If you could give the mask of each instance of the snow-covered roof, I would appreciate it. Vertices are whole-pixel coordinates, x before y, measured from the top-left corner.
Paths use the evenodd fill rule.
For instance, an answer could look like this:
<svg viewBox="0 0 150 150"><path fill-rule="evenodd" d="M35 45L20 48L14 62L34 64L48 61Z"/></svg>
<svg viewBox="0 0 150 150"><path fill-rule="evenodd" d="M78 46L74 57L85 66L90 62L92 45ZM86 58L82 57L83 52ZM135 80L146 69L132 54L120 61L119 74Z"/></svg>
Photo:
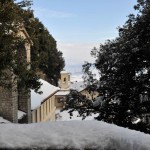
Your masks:
<svg viewBox="0 0 150 150"><path fill-rule="evenodd" d="M139 132L125 128L110 124L99 121L60 121L56 122L39 123L27 124L0 124L0 149L78 149L82 149L111 150L150 150L150 135Z"/></svg>
<svg viewBox="0 0 150 150"><path fill-rule="evenodd" d="M69 94L71 92L69 91L59 91L54 95L59 96L65 96Z"/></svg>
<svg viewBox="0 0 150 150"><path fill-rule="evenodd" d="M61 88L59 88L57 87L52 85L46 81L42 79L40 79L40 82L43 84L39 90L40 91L44 92L41 94L37 94L39 93L34 92L34 90L31 90L31 108L32 110L40 106L41 102L44 102L42 101L48 97L53 94Z"/></svg>
<svg viewBox="0 0 150 150"><path fill-rule="evenodd" d="M83 82L85 81L78 81L80 82L75 82L71 84L70 85L70 89L73 89L78 91L79 92L85 89L86 87L85 83Z"/></svg>

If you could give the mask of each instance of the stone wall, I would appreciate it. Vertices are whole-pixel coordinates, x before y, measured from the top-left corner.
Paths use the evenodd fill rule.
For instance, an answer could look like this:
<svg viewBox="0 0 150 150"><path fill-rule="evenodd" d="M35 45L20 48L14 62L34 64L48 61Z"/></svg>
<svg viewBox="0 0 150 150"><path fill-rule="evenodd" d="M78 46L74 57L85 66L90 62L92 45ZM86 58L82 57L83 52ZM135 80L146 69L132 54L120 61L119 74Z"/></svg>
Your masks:
<svg viewBox="0 0 150 150"><path fill-rule="evenodd" d="M69 88L70 78L70 74L64 71L62 71L61 74L60 85L59 85L61 89L68 89Z"/></svg>
<svg viewBox="0 0 150 150"><path fill-rule="evenodd" d="M21 87L18 87L18 109L26 113L27 115L25 123L31 123L31 97L30 90L27 90ZM30 69L31 56L30 51L30 46L33 44L29 36L24 27L22 27L18 33L18 37L22 37L21 38L26 40L26 42L24 46L25 49L22 49L22 53L23 55L22 59L25 64L29 64L27 65L27 69Z"/></svg>
<svg viewBox="0 0 150 150"><path fill-rule="evenodd" d="M19 88L18 93L18 109L26 113L27 113L27 120L24 122L28 123L31 123L31 98L30 91L28 90L23 89Z"/></svg>
<svg viewBox="0 0 150 150"><path fill-rule="evenodd" d="M1 116L6 119L14 123L18 123L18 104L17 100L18 94L16 88L17 90L17 86L16 85L18 84L11 84L14 86L10 89L8 89L1 87L0 88L0 116Z"/></svg>
<svg viewBox="0 0 150 150"><path fill-rule="evenodd" d="M14 123L17 123L18 121L18 109L26 113L27 113L26 122L26 123L30 123L31 121L31 99L30 92L21 88L17 87L17 82L13 73L13 70L5 70L5 72L8 76L7 80L6 82L10 83L11 87L8 89L1 87L0 88L0 116L1 116L10 121ZM26 40L26 41L25 45L21 46L19 51L20 61L21 61L26 64L28 64L27 69L30 69L30 64L27 63L30 63L30 46L33 45L33 44L28 34L23 26L20 26L18 30L18 32L16 36Z"/></svg>

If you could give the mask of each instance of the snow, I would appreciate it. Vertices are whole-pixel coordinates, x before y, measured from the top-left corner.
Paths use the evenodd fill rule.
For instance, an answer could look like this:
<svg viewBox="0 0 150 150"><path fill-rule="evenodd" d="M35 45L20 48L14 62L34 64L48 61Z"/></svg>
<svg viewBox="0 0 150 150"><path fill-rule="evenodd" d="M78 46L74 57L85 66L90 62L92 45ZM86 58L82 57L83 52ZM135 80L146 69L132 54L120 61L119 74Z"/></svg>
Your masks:
<svg viewBox="0 0 150 150"><path fill-rule="evenodd" d="M93 103L93 107L96 107L100 105L101 107L103 102L104 96L98 96L100 97L96 97L94 102Z"/></svg>
<svg viewBox="0 0 150 150"><path fill-rule="evenodd" d="M63 73L69 73L66 71L61 71L60 73L62 74Z"/></svg>
<svg viewBox="0 0 150 150"><path fill-rule="evenodd" d="M138 123L142 120L139 118L137 118L131 123L136 124Z"/></svg>
<svg viewBox="0 0 150 150"><path fill-rule="evenodd" d="M26 116L26 113L22 111L18 110L18 119L22 119L25 114Z"/></svg>
<svg viewBox="0 0 150 150"><path fill-rule="evenodd" d="M67 90L68 91L59 91L54 95L59 96L65 96L69 94L71 92Z"/></svg>
<svg viewBox="0 0 150 150"><path fill-rule="evenodd" d="M150 135L120 127L102 122L98 121L60 121L58 122L36 123L28 125L26 124L0 124L0 149L11 149L9 148L18 149L56 149L87 149L110 150L150 150Z"/></svg>
<svg viewBox="0 0 150 150"><path fill-rule="evenodd" d="M41 95L35 92L33 91L35 90L31 90L31 108L32 110L40 106L41 102L45 99L59 90L60 88L54 86L50 84L46 81L45 81L42 79L40 79L40 82L43 84L39 90L40 91L44 92L41 94Z"/></svg>
<svg viewBox="0 0 150 150"><path fill-rule="evenodd" d="M22 111L18 110L18 119L22 119L23 116L27 114L26 113ZM0 117L0 123L11 123L11 122L7 120L2 117Z"/></svg>
<svg viewBox="0 0 150 150"><path fill-rule="evenodd" d="M66 110L61 112L60 109L57 109L55 113L56 115L56 120L59 121L65 121L80 120L81 122L82 118L83 117L79 117L79 113L76 111L74 111L72 112L73 116L69 116L71 115L68 113L70 110ZM87 116L84 120L93 120L95 119L93 118L98 116L98 114L92 114L91 116Z"/></svg>
<svg viewBox="0 0 150 150"><path fill-rule="evenodd" d="M78 81L80 82L75 82L70 85L70 89L73 89L78 91L79 92L85 89L86 87L85 83L83 82L85 81Z"/></svg>
<svg viewBox="0 0 150 150"><path fill-rule="evenodd" d="M2 117L0 117L0 124L3 123L12 123Z"/></svg>

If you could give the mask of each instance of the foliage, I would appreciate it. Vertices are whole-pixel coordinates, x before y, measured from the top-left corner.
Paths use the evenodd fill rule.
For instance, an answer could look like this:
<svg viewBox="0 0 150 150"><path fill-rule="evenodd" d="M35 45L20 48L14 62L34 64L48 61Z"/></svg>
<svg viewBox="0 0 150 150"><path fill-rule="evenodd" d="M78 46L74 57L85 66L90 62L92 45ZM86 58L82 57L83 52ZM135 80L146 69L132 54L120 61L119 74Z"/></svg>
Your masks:
<svg viewBox="0 0 150 150"><path fill-rule="evenodd" d="M47 76L49 80L55 84L57 84L60 72L64 66L64 60L61 52L57 50L56 46L56 42L55 40L44 26L38 19L34 17L33 12L30 8L32 4L32 0L23 0L19 1L11 0L1 0L0 3L0 60L0 85L4 87L11 88L11 84L7 81L15 75L15 79L17 78L19 86L33 89L37 92L41 84L38 79L40 78L36 74L38 69L42 70ZM25 49L24 45L26 41L20 37L16 36L19 30L22 25L25 27L33 43L34 43L31 48L31 64L26 63L24 56ZM31 69L28 69L29 64L31 67Z"/></svg>
<svg viewBox="0 0 150 150"><path fill-rule="evenodd" d="M86 116L91 115L88 113L92 113L93 109L92 105L92 101L91 101L77 91L75 90L70 90L70 94L68 95L67 96L66 101L65 99L66 104L64 109L62 111L66 110L70 110L69 111L70 116L74 115L71 113L76 110L77 112L78 110L79 115L82 116L82 119L85 119Z"/></svg>
<svg viewBox="0 0 150 150"><path fill-rule="evenodd" d="M16 2L12 0L8 0L2 1L4 0L0 1L0 40L0 85L7 88L11 88L11 83L7 81L9 80L13 77L17 77L22 85L23 86L27 88L31 88L36 90L37 91L40 85L40 82L38 82L38 79L33 71L28 69L29 64L25 61L24 62L25 58L23 56L23 52L25 52L25 46L24 46L26 41L21 37L17 36L18 32L22 26L24 13L24 8L30 9L29 8L31 4L31 1L24 0L17 3L13 3Z"/></svg>
<svg viewBox="0 0 150 150"><path fill-rule="evenodd" d="M101 74L100 82L104 83L102 88L100 85L100 88L103 92L104 95L107 94L107 104L104 109L104 113L100 113L99 118L104 120L108 122L112 122L119 125L124 126L128 126L132 121L136 117L141 117L143 112L143 108L141 104L140 94L147 94L149 97L150 91L149 84L150 74L149 70L150 64L150 53L149 48L150 50L149 44L150 36L149 32L150 28L149 15L150 9L147 9L149 5L149 1L138 1L138 4L137 4L139 11L138 15L136 17L133 15L129 15L129 18L123 27L119 29L119 37L112 41L108 41L103 45L100 46L97 56L97 59L95 65L100 70ZM119 103L117 104L110 105L111 97L119 98ZM107 119L111 117L111 120Z"/></svg>
<svg viewBox="0 0 150 150"><path fill-rule="evenodd" d="M64 67L65 64L64 59L62 56L62 52L60 52L57 48L57 44L55 40L49 32L39 20L39 19L34 17L33 11L29 10L27 10L26 12L25 10L26 15L24 18L25 22L24 23L27 30L34 44L31 49L31 57L33 64L32 62L32 67L34 68L36 72L38 71L42 71L46 76L48 81L53 84L56 85L58 84L58 80L60 76L60 72Z"/></svg>
<svg viewBox="0 0 150 150"><path fill-rule="evenodd" d="M95 91L101 92L105 98L101 102L98 109L99 113L98 120L101 120L121 126L132 128L146 132L149 132L148 124L141 123L138 125L134 125L133 123L136 118L142 118L143 114L148 112L149 107L143 104L143 99L140 98L140 95L146 95L148 98L150 94L150 0L138 0L138 3L134 7L138 12L136 16L132 14L129 17L124 26L119 28L119 37L113 40L109 40L104 43L100 45L99 49L94 48L91 53L96 59L95 63L95 67L99 70L100 74L100 78L97 86L95 86ZM83 66L85 73L89 75L88 81L92 81L92 75L89 71L90 65L92 64L88 63ZM94 108L96 113L97 108Z"/></svg>

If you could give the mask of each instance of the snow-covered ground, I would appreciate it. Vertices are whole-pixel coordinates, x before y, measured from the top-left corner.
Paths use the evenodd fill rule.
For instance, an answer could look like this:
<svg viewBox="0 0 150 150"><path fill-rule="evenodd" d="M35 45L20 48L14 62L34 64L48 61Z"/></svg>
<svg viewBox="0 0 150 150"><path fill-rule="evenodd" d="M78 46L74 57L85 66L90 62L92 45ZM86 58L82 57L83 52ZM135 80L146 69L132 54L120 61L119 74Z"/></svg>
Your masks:
<svg viewBox="0 0 150 150"><path fill-rule="evenodd" d="M150 150L150 135L135 131L102 122L93 120L96 115L88 116L85 121L78 121L83 119L80 117L77 117L79 113L75 112L71 119L68 111L61 112L57 110L56 114L60 114L58 120L54 122L39 123L27 124L16 124L10 123L6 120L0 117L0 149L83 149L110 150Z"/></svg>
<svg viewBox="0 0 150 150"><path fill-rule="evenodd" d="M9 149L10 148L19 149L23 148L23 149L27 148L32 149L47 149L45 148L54 149L82 149L89 148L87 149L110 150L150 150L150 135L120 127L102 122L98 121L57 121L59 122L36 123L28 125L26 124L0 124L0 149L5 148Z"/></svg>
<svg viewBox="0 0 150 150"><path fill-rule="evenodd" d="M0 117L0 124L5 123L12 123L2 117Z"/></svg>

